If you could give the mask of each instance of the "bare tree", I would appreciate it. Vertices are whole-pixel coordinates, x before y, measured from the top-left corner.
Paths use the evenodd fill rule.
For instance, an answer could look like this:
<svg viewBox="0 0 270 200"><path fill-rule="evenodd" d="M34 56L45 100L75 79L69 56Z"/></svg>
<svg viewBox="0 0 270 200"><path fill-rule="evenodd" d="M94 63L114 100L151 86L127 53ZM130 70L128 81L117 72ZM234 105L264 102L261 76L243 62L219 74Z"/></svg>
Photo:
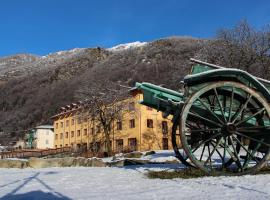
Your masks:
<svg viewBox="0 0 270 200"><path fill-rule="evenodd" d="M231 29L222 29L217 32L217 36L215 40L207 41L204 46L204 47L197 56L200 59L213 63L225 66L226 67L230 67L242 69L248 71L248 72L264 78L270 78L269 68L270 62L270 26L257 30L249 25L247 21L242 21Z"/></svg>
<svg viewBox="0 0 270 200"><path fill-rule="evenodd" d="M113 154L112 153L112 147L111 143L113 131L113 126L115 121L120 120L123 116L123 112L125 108L125 104L123 103L123 99L128 96L127 89L124 89L111 82L105 81L104 82L86 83L79 89L77 93L77 97L81 99L86 99L84 103L84 109L88 114L90 118L94 123L98 125L99 129L103 130L97 130L94 132L101 132L98 134L104 134L102 138L104 138L105 150L109 155Z"/></svg>

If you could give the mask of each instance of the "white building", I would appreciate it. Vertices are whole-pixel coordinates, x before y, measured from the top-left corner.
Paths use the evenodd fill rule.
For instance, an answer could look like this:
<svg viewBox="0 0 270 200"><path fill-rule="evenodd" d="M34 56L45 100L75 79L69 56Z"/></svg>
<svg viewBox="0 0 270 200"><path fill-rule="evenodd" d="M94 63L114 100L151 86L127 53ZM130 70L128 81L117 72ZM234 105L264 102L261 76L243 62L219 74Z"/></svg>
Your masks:
<svg viewBox="0 0 270 200"><path fill-rule="evenodd" d="M36 130L35 135L35 144L36 142L35 148L40 149L45 149L54 148L54 139L55 135L54 133L54 129L52 125L40 125L42 126L38 126L34 129Z"/></svg>

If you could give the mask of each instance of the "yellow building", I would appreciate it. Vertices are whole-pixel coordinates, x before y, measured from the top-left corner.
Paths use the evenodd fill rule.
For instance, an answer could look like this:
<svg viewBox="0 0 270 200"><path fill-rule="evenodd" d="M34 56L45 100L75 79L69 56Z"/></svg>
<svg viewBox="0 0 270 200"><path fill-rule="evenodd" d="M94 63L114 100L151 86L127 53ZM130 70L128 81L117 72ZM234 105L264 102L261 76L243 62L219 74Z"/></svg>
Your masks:
<svg viewBox="0 0 270 200"><path fill-rule="evenodd" d="M153 150L172 149L170 138L172 124L170 120L162 118L162 113L138 103L142 97L142 93L124 101L126 105L124 114L120 120L116 120L112 125L112 134L110 135L111 144L113 152L133 151L135 150L142 151ZM55 148L64 147L71 147L75 149L82 148L100 152L105 151L105 138L100 125L92 120L84 113L82 103L74 103L61 108L59 113L52 117L54 121L55 141L54 140Z"/></svg>

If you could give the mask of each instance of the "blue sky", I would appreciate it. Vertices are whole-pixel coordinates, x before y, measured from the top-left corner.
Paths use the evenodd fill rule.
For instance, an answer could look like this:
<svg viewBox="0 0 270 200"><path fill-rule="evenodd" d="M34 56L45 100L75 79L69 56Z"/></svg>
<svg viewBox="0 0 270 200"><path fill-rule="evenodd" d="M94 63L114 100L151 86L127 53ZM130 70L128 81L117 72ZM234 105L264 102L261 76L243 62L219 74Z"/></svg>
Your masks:
<svg viewBox="0 0 270 200"><path fill-rule="evenodd" d="M252 25L258 28L266 25L270 23L270 1L266 0L175 0L0 0L0 56L4 56L19 53L29 53L41 55L45 55L51 52L70 49L78 47L110 47L122 43L137 41L150 41L161 38L171 36L191 36L201 38L210 38L214 37L217 30L222 27L229 28L233 26L241 20L246 19Z"/></svg>

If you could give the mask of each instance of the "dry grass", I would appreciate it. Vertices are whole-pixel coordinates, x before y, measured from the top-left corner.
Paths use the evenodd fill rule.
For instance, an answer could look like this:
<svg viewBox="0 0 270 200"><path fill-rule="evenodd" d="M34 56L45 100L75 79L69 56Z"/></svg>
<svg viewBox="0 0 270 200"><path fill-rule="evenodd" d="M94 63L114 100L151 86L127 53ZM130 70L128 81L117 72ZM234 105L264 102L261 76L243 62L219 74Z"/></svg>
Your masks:
<svg viewBox="0 0 270 200"><path fill-rule="evenodd" d="M210 176L204 172L200 170L191 168L187 168L187 169L171 171L150 171L146 174L148 178L155 179L155 178L164 179L168 179L181 178L183 179L196 178L208 176Z"/></svg>
<svg viewBox="0 0 270 200"><path fill-rule="evenodd" d="M171 171L166 170L164 171L151 171L147 172L146 176L151 179L157 179L155 178L164 179L169 179L180 178L184 179L199 178L209 176L222 176L226 175L226 173L212 174L210 175L198 169L192 168L186 168L186 169ZM251 174L251 175L264 174L270 174L270 167L265 167L255 174ZM233 174L227 174L227 176L233 176Z"/></svg>

